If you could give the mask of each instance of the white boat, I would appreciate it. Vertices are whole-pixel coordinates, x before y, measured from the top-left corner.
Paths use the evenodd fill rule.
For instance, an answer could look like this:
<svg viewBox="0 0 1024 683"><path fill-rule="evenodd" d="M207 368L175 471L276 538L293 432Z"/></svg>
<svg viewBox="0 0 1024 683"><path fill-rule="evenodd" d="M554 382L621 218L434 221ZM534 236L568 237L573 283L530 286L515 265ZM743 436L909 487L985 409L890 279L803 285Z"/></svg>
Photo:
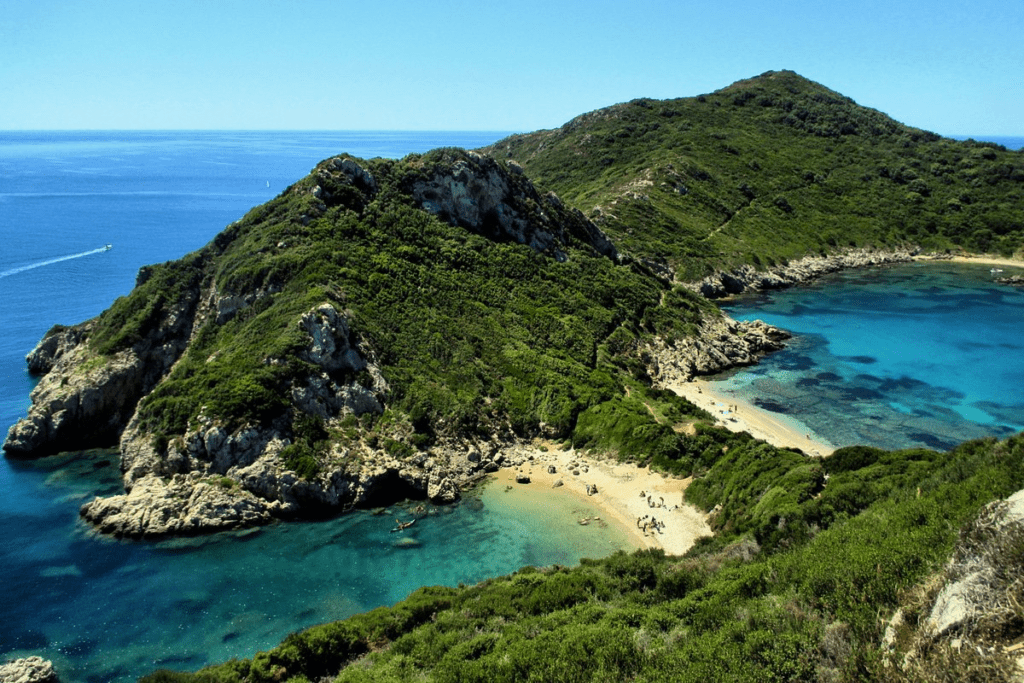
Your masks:
<svg viewBox="0 0 1024 683"><path fill-rule="evenodd" d="M993 268L989 271L992 273L1001 273L1004 271L1001 269L997 268Z"/></svg>
<svg viewBox="0 0 1024 683"><path fill-rule="evenodd" d="M105 250L109 250L112 249L112 244L109 244L109 243L105 245Z"/></svg>

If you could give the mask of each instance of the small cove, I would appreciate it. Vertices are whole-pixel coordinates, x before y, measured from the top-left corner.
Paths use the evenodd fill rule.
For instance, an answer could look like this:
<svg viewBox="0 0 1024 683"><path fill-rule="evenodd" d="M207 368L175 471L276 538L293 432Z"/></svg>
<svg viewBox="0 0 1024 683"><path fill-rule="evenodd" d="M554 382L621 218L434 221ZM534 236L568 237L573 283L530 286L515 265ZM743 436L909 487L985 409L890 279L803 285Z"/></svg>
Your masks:
<svg viewBox="0 0 1024 683"><path fill-rule="evenodd" d="M20 596L0 606L0 620L8 625L0 636L0 650L9 656L39 654L52 660L65 681L129 681L156 668L189 669L274 647L289 632L399 601L421 586L470 584L527 566L574 565L583 557L598 557L634 547L627 533L613 525L578 525L576 519L596 513L573 497L553 490L507 486L501 477L476 487L459 505L442 507L412 501L373 511L360 510L322 521L278 523L265 528L151 543L116 541L97 537L76 519L78 504L96 494L120 490L116 453L92 451L12 464L18 475L33 482L34 492L23 487L25 514L4 516L0 529L8 538L20 535L28 544L0 548L0 560L7 570L9 595ZM414 526L395 534L395 519L407 520L419 516Z"/></svg>
<svg viewBox="0 0 1024 683"><path fill-rule="evenodd" d="M737 320L761 319L795 334L786 349L764 359L757 365L713 377L718 388L766 409L797 420L821 437L837 445L867 444L885 448L927 447L945 450L965 440L987 436L1004 437L1024 429L1024 356L1020 330L1024 320L1024 290L995 284L988 265L942 262L921 262L837 273L806 286L739 297L722 305Z"/></svg>

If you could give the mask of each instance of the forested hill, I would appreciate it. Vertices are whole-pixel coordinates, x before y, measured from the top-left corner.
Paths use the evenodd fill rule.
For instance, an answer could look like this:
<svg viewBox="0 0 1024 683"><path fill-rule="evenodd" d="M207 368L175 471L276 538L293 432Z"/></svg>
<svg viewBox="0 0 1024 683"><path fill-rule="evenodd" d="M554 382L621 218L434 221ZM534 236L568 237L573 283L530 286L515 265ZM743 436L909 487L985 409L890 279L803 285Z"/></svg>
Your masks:
<svg viewBox="0 0 1024 683"><path fill-rule="evenodd" d="M554 191L597 223L626 252L672 265L681 280L697 279L715 268L746 263L761 267L810 253L833 252L845 246L892 246L910 243L938 250L958 245L971 251L1010 254L1024 246L1024 222L1020 210L1024 196L1024 155L989 143L955 141L905 125L787 70L744 80L710 94L671 100L640 99L584 114L556 129L509 137L481 151L500 159L517 160L535 182Z"/></svg>

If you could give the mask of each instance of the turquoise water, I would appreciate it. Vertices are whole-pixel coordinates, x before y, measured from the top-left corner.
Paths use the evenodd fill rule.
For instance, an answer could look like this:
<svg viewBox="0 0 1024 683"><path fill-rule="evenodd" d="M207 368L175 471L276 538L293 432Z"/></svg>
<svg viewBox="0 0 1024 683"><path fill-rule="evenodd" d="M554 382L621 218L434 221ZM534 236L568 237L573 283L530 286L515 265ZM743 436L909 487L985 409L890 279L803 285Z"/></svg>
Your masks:
<svg viewBox="0 0 1024 683"><path fill-rule="evenodd" d="M21 543L0 548L6 596L19 596L0 609L4 627L0 641L4 654L37 653L53 660L64 681L131 680L156 668L192 669L234 657L246 657L275 645L289 632L399 601L419 586L473 583L529 565L576 564L581 557L602 556L631 546L624 530L575 524L578 516L595 514L567 496L518 488L507 493L501 485L486 485L458 505L439 507L424 503L408 503L377 511L362 511L319 522L277 524L267 528L155 543L120 542L96 537L73 518L76 506L97 493L113 493L121 489L114 454L97 451L13 464L19 476L36 484L37 493L51 501L22 500L25 510L4 520L21 528ZM419 504L425 507L414 527L394 534L394 519L410 520Z"/></svg>
<svg viewBox="0 0 1024 683"><path fill-rule="evenodd" d="M756 366L720 377L720 387L767 409L802 421L812 432L836 445L868 444L886 448L924 446L944 450L973 437L1010 435L1024 429L1024 337L1024 290L994 284L989 265L926 262L838 273L808 286L740 298L723 306L738 319L759 318L796 334L786 349L765 359ZM1020 269L1006 268L1004 275L1021 274Z"/></svg>

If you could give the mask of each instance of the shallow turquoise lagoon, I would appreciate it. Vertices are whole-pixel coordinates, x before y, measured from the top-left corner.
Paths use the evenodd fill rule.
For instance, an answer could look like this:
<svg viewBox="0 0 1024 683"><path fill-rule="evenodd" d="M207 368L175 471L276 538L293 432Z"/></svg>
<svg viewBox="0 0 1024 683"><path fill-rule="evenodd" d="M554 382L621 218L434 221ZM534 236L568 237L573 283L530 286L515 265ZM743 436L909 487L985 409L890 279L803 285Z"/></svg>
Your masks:
<svg viewBox="0 0 1024 683"><path fill-rule="evenodd" d="M413 501L374 511L357 511L330 520L284 523L260 529L154 543L119 542L95 537L75 517L78 504L96 494L120 491L115 453L95 451L14 464L24 505L20 513L6 515L2 529L17 533L19 544L0 546L0 566L5 566L5 599L0 606L0 651L10 656L38 654L53 660L64 681L130 681L157 668L192 669L275 646L290 632L399 601L421 586L473 583L530 565L575 564L583 557L597 557L632 548L627 532L614 527L580 526L574 520L596 514L571 497L525 487L481 486L458 505L443 507ZM410 520L419 505L424 508L414 526L395 534L395 519Z"/></svg>
<svg viewBox="0 0 1024 683"><path fill-rule="evenodd" d="M795 333L787 349L764 359L758 365L718 377L721 388L765 408L799 420L819 436L837 445L867 444L887 448L919 446L947 449L965 440L986 436L1004 436L1024 430L1024 290L995 284L990 265L921 262L883 268L849 271L832 275L808 286L738 298L724 306L736 319L760 319ZM1003 276L1020 272L1008 267Z"/></svg>

